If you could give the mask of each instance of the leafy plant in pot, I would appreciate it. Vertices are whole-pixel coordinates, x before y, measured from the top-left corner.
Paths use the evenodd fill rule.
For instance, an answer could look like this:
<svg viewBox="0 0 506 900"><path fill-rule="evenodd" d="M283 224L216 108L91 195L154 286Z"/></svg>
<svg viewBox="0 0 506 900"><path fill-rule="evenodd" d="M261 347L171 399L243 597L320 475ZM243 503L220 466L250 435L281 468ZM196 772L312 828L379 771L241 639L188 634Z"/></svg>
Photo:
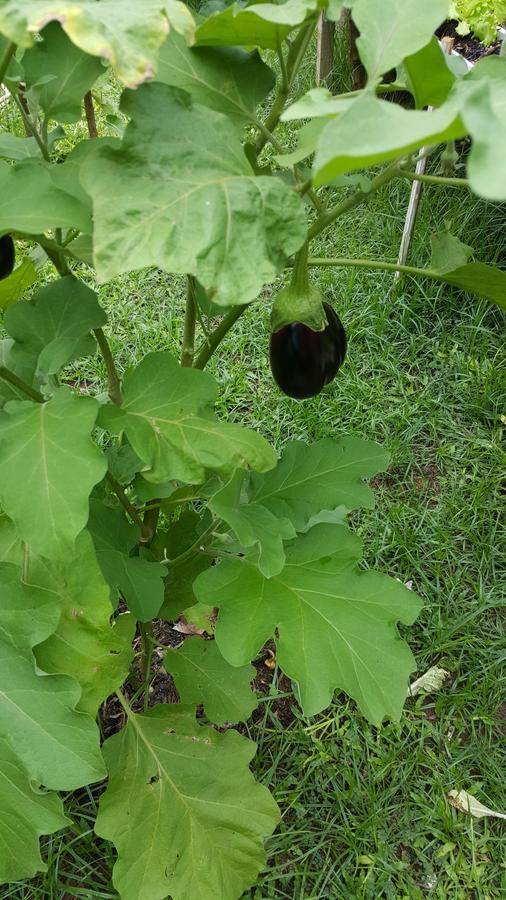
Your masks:
<svg viewBox="0 0 506 900"><path fill-rule="evenodd" d="M44 868L38 839L68 825L60 793L104 782L94 831L116 848L113 887L125 900L240 897L265 865L264 841L280 819L275 799L249 772L255 746L237 730L218 726L246 721L257 704L250 663L272 637L278 662L306 716L313 716L329 705L336 690L346 692L373 724L400 716L414 659L395 623L413 623L421 602L392 576L360 568L362 544L344 521L345 512L373 504L366 480L389 465L384 449L352 436L287 444L279 457L260 434L215 416L216 382L204 368L245 309L281 272L293 270L289 319L279 319L283 296L273 308L274 345L284 327L311 328L320 351L331 330L331 355L312 382L312 392L331 376L345 352L345 339L334 316L309 284L307 268L350 265L423 276L475 291L504 306L505 273L479 262L468 263L467 249L451 234L439 237L427 270L378 260L311 257L311 240L392 179L416 179L411 156L420 146L437 148L469 132L474 137L466 179L426 175L427 182L506 199L503 157L492 151L502 129L483 128L483 97L487 97L487 121L502 121L503 60L483 60L468 77L451 72L431 37L445 13L410 0L402 13L411 26L383 29L384 4L359 0L352 6L369 85L357 95L333 97L322 89L295 100L296 76L312 39L321 3L226 7L195 23L188 9L173 0L145 5L108 0L77 3L71 18L58 0L42 14L37 3L19 7L9 0L0 6L0 73L29 135L2 141L0 233L13 236L19 263L0 283L6 336L0 346L0 624L1 662L0 741L0 879L7 883L32 877ZM187 277L187 292L181 364L166 350L148 353L121 377L107 333L107 317L89 283L101 283L149 265ZM163 656L182 703L150 705L155 621L194 615L197 602L200 615L218 609L212 641L193 636ZM99 52L125 87L115 114L122 136L82 139L61 162L61 132L82 117L82 98L90 93L105 71ZM66 383L67 365L98 351L102 354L108 394ZM401 64L418 109L406 111L382 100L382 71ZM24 247L44 249L57 274L26 297ZM335 199L327 185L365 167L386 165L375 176ZM117 732L102 742L97 722L102 703L113 695L121 711ZM281 117L303 124L295 159L283 146L277 130ZM271 146L286 176L261 164L264 146ZM267 49L278 54L277 77L261 56ZM309 179L299 162L313 157ZM327 6L327 16L338 16L340 3Z"/></svg>

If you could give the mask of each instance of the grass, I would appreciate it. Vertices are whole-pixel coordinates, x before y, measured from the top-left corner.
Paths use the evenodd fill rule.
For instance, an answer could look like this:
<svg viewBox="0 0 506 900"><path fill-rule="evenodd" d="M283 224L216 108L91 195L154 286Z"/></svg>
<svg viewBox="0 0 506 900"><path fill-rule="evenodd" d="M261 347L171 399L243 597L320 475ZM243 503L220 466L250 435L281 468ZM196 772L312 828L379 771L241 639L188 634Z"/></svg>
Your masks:
<svg viewBox="0 0 506 900"><path fill-rule="evenodd" d="M258 746L254 772L271 788L283 812L282 824L268 844L269 865L248 900L346 900L350 898L429 898L491 900L505 895L506 873L500 859L504 822L474 819L451 808L446 795L451 788L467 789L492 808L504 810L504 682L501 677L504 649L501 576L505 548L499 493L504 472L505 359L501 315L496 308L460 291L427 281L406 279L395 288L390 274L341 269L314 276L338 310L349 334L349 357L335 382L316 399L298 404L275 391L268 367L269 290L240 320L209 367L220 383L219 411L264 433L280 449L290 437L308 440L347 433L378 440L392 453L389 472L375 480L377 508L353 516L354 525L364 539L366 563L412 584L426 605L415 627L406 631L421 673L435 663L450 670L453 678L438 694L408 700L401 722L374 729L359 716L353 704L340 696L324 714L310 721L298 717L285 729L267 701L263 718L250 731ZM153 349L179 350L183 309L183 282L158 272L146 271L125 276L100 289L100 299L109 316L108 334L122 371ZM30 884L3 886L1 898L115 897L110 881L113 849L92 834L97 795L87 790L66 799L73 827L43 842L48 871ZM417 266L428 263L430 234L446 222L485 261L505 262L504 210L448 188L426 188L424 192L410 260ZM317 254L396 258L410 186L397 181L327 231L314 249ZM104 380L100 361L96 357L75 364L70 374L77 383L97 384Z"/></svg>

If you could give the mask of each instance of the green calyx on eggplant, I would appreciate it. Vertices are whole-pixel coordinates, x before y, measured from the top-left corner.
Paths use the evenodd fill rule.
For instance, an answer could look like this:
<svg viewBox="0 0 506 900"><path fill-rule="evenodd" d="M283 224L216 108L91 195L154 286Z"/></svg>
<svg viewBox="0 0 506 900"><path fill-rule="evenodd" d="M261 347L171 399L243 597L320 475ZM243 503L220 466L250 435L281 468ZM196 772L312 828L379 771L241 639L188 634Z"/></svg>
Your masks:
<svg viewBox="0 0 506 900"><path fill-rule="evenodd" d="M270 362L273 376L281 390L287 395L296 399L304 399L317 395L335 377L345 358L347 341L344 328L335 310L323 300L319 291L309 284L307 273L307 246L297 256L291 283L276 296L271 317Z"/></svg>
<svg viewBox="0 0 506 900"><path fill-rule="evenodd" d="M9 276L13 271L15 259L15 249L13 240L10 234L4 234L0 239L0 280L1 280Z"/></svg>

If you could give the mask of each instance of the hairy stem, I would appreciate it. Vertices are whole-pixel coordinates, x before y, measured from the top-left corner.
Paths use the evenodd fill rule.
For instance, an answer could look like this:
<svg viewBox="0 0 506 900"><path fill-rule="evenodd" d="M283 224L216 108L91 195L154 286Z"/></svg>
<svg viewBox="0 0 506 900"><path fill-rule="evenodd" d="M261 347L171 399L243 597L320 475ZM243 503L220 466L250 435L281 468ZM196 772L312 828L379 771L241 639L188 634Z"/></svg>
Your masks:
<svg viewBox="0 0 506 900"><path fill-rule="evenodd" d="M26 129L34 138L40 150L43 157L46 161L49 161L49 154L47 148L30 116L26 112L20 99L15 92L10 96L12 96L17 106Z"/></svg>
<svg viewBox="0 0 506 900"><path fill-rule="evenodd" d="M396 262L388 262L380 260L366 259L359 259L335 257L326 258L314 257L309 257L308 262L308 266L313 267L342 267L344 266L389 271L399 271L408 274L438 279L441 279L441 273L431 269L420 268L401 264Z"/></svg>
<svg viewBox="0 0 506 900"><path fill-rule="evenodd" d="M84 97L84 106L89 136L91 138L96 138L98 133L97 129L95 113L92 95L91 91L88 91Z"/></svg>
<svg viewBox="0 0 506 900"><path fill-rule="evenodd" d="M8 382L24 393L28 397L33 400L40 403L44 403L45 399L39 391L29 385L8 368L4 366L0 366L0 376L4 381Z"/></svg>
<svg viewBox="0 0 506 900"><path fill-rule="evenodd" d="M142 531L144 526L143 522L138 510L136 508L129 500L122 486L115 479L110 472L106 472L106 478L110 486L130 518Z"/></svg>
<svg viewBox="0 0 506 900"><path fill-rule="evenodd" d="M429 184L436 185L444 185L452 187L469 188L470 186L469 180L456 177L452 177L432 175L421 174L411 171L402 170L398 173L403 177L405 177L413 181L418 181Z"/></svg>
<svg viewBox="0 0 506 900"><path fill-rule="evenodd" d="M208 527L194 542L189 548L173 559L165 559L161 560L162 564L166 565L170 567L179 565L180 564L198 553L208 537L216 530L216 522L212 522Z"/></svg>
<svg viewBox="0 0 506 900"><path fill-rule="evenodd" d="M16 44L11 41L6 47L0 59L0 83L2 83L4 79L6 73L11 60L16 50Z"/></svg>
<svg viewBox="0 0 506 900"><path fill-rule="evenodd" d="M279 87L275 95L272 107L265 121L262 126L256 123L260 130L255 146L257 157L267 142L272 140L272 133L278 124L289 94L289 90L296 76L312 36L317 21L313 21L299 31L289 50L286 62L283 57L283 64L281 68L282 75ZM279 153L279 145L273 145ZM277 51L282 55L282 50L280 46Z"/></svg>
<svg viewBox="0 0 506 900"><path fill-rule="evenodd" d="M144 711L147 712L149 701L149 690L151 674L151 667L153 648L153 641L154 639L152 622L143 623L139 623L142 644L141 665L141 673L143 685L144 707Z"/></svg>
<svg viewBox="0 0 506 900"><path fill-rule="evenodd" d="M392 179L400 174L397 161L384 170L372 180L368 191L366 192L359 190L354 193L333 207L324 211L316 220L308 231L308 238L310 239L316 236L333 222L340 216L366 200L373 193Z"/></svg>
<svg viewBox="0 0 506 900"><path fill-rule="evenodd" d="M145 512L143 522L143 531L141 537L141 543L145 545L149 545L153 539L156 533L160 511L161 498L154 498L153 502Z"/></svg>
<svg viewBox="0 0 506 900"><path fill-rule="evenodd" d="M187 295L185 313L184 327L181 360L181 366L186 367L193 367L196 321L195 279L193 275L191 275L187 275Z"/></svg>
<svg viewBox="0 0 506 900"><path fill-rule="evenodd" d="M225 315L219 324L213 331L209 333L207 342L204 346L195 360L194 367L198 369L203 369L223 339L238 319L247 308L248 304L235 306Z"/></svg>
<svg viewBox="0 0 506 900"><path fill-rule="evenodd" d="M108 384L108 392L111 402L119 406L122 402L121 383L110 347L102 328L96 328L94 333L100 348L103 357L107 372Z"/></svg>

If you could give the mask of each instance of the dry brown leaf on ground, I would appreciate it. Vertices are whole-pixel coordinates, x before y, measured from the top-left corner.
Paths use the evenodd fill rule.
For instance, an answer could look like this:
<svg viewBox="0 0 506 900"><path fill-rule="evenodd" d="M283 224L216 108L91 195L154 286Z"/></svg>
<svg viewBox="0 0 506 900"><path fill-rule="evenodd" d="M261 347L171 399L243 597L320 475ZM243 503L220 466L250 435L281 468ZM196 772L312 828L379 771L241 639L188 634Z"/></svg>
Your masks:
<svg viewBox="0 0 506 900"><path fill-rule="evenodd" d="M451 790L448 794L448 799L451 805L460 811L468 813L477 818L489 817L493 817L501 819L506 819L506 814L492 810L484 805L472 795L464 790L459 791Z"/></svg>

